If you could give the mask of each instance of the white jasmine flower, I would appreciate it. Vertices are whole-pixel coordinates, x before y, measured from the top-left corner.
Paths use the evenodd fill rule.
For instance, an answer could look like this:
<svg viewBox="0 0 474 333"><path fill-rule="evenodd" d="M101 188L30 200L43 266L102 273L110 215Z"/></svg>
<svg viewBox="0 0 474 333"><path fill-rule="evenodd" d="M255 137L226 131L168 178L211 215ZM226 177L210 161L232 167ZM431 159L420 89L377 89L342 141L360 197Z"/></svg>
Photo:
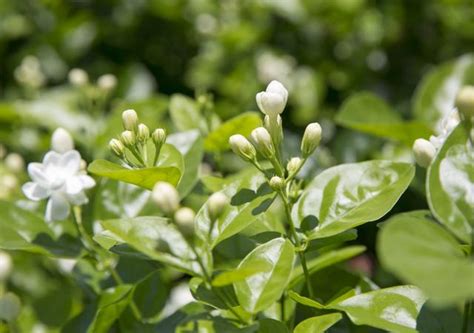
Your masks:
<svg viewBox="0 0 474 333"><path fill-rule="evenodd" d="M429 140L433 145L437 149L439 149L452 131L460 122L460 118L458 110L455 108L446 116L441 120L440 124L441 126L439 134L436 136L432 135Z"/></svg>
<svg viewBox="0 0 474 333"><path fill-rule="evenodd" d="M74 149L74 143L72 138L68 131L62 128L58 128L53 132L51 140L51 149L59 153L64 153L66 152Z"/></svg>
<svg viewBox="0 0 474 333"><path fill-rule="evenodd" d="M84 191L95 186L95 181L89 176L80 171L81 159L79 152L72 150L61 154L54 151L50 151L45 155L42 163L30 163L28 166L28 173L33 181L23 185L22 189L26 197L32 200L37 201L49 198L46 209L45 217L47 221L62 220L66 219L70 212L70 205L82 205L87 203L88 199L85 194Z"/></svg>
<svg viewBox="0 0 474 333"><path fill-rule="evenodd" d="M100 89L106 92L108 92L112 90L116 87L117 83L117 79L115 75L111 74L104 74L99 77L97 81L97 84Z"/></svg>
<svg viewBox="0 0 474 333"><path fill-rule="evenodd" d="M287 102L288 96L288 92L286 88L278 81L274 80L267 86L266 91L260 92L256 95L257 104L261 111L265 114L271 117L275 117L283 112Z"/></svg>

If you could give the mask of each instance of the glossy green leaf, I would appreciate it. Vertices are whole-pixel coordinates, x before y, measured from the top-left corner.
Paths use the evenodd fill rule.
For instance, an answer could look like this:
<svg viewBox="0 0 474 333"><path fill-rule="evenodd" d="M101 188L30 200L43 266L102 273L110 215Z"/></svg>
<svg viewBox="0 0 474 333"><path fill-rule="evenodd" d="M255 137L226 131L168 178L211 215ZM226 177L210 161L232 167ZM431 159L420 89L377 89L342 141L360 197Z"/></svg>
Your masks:
<svg viewBox="0 0 474 333"><path fill-rule="evenodd" d="M244 269L256 266L265 269L263 272L256 274L234 284L236 294L239 302L245 310L251 313L256 313L266 309L280 298L288 283L292 270L294 258L294 248L291 242L282 238L276 238L257 247L245 257L239 266L239 269Z"/></svg>
<svg viewBox="0 0 474 333"><path fill-rule="evenodd" d="M192 294L195 299L206 304L216 308L223 309L227 309L230 307L237 307L238 305L235 293L233 289L230 285L220 287L214 286L212 288L208 288L204 281L200 278L195 277L190 280L189 285Z"/></svg>
<svg viewBox="0 0 474 333"><path fill-rule="evenodd" d="M340 125L365 133L401 142L410 147L417 138L422 137L429 137L433 132L424 123L412 121L403 121L399 113L392 109L384 100L373 94L366 92L356 94L350 97L342 106L335 120Z"/></svg>
<svg viewBox="0 0 474 333"><path fill-rule="evenodd" d="M114 322L117 320L128 305L130 301L132 293L132 287L128 285L123 285L105 290L103 294L100 297L96 314L86 333L107 333Z"/></svg>
<svg viewBox="0 0 474 333"><path fill-rule="evenodd" d="M164 307L166 303L168 295L168 286L166 282L163 278L160 270L157 270L150 274L136 284L133 289L133 299L143 319L147 320L156 318Z"/></svg>
<svg viewBox="0 0 474 333"><path fill-rule="evenodd" d="M103 240L99 243L106 248L121 246L123 244L127 244L151 259L156 260L180 269L192 274L196 271L199 271L199 267L194 260L195 256L192 250L182 235L170 221L161 217L139 217L135 218L128 218L100 221L105 230L105 235L109 237L109 244Z"/></svg>
<svg viewBox="0 0 474 333"><path fill-rule="evenodd" d="M324 305L318 302L307 297L302 296L295 292L290 290L288 293L289 297L296 302L300 304L318 309L324 309L325 307Z"/></svg>
<svg viewBox="0 0 474 333"><path fill-rule="evenodd" d="M332 314L323 315L307 319L298 324L295 328L294 333L324 333L329 328L342 319L342 315L338 313L330 313Z"/></svg>
<svg viewBox="0 0 474 333"><path fill-rule="evenodd" d="M364 252L366 248L363 246L350 246L345 248L334 250L324 253L307 263L309 273L312 274L318 271L327 267L346 260L351 258ZM301 266L294 269L289 284L289 289L304 281L304 277L303 270Z"/></svg>
<svg viewBox="0 0 474 333"><path fill-rule="evenodd" d="M259 325L258 330L256 333L289 333L289 331L285 324L285 323L282 322L277 320L268 318L263 318L265 319L260 319L258 322Z"/></svg>
<svg viewBox="0 0 474 333"><path fill-rule="evenodd" d="M415 284L421 288L432 301L442 304L453 304L474 297L474 262L467 257L454 237L450 235L448 231L431 219L428 211L422 211L396 215L384 223L378 239L378 253L384 267L406 282Z"/></svg>
<svg viewBox="0 0 474 333"><path fill-rule="evenodd" d="M451 112L454 104L456 94L463 85L474 84L474 56L470 54L466 54L454 60L435 68L425 76L417 88L413 101L414 112L416 117L422 122L430 124L432 129L439 129L439 123L442 118Z"/></svg>
<svg viewBox="0 0 474 333"><path fill-rule="evenodd" d="M264 218L264 213L273 202L274 194L267 184L263 175L255 170L250 169L244 171L233 177L231 182L227 182L222 191L230 200L230 204L214 224L211 234L209 231L211 224L208 212L208 202L206 202L196 215L196 232L199 237L213 247L222 241L236 234L244 229L259 218Z"/></svg>
<svg viewBox="0 0 474 333"><path fill-rule="evenodd" d="M244 280L249 277L263 271L263 268L259 267L246 267L244 268L237 268L234 270L223 272L216 276L212 281L212 285L217 287L232 284L236 282Z"/></svg>
<svg viewBox="0 0 474 333"><path fill-rule="evenodd" d="M474 202L474 194L472 191L474 184L474 155L471 148L467 148L466 144L468 137L466 130L461 124L451 133L441 148L428 169L426 187L427 197L430 208L434 216L459 238L467 243L471 243L471 235L474 224L474 210L472 206Z"/></svg>
<svg viewBox="0 0 474 333"><path fill-rule="evenodd" d="M182 197L185 197L192 189L196 184L198 180L201 163L204 155L203 138L198 130L186 131L188 132L176 133L169 136L166 141L176 147L183 157L184 165L184 172L177 189Z"/></svg>
<svg viewBox="0 0 474 333"><path fill-rule="evenodd" d="M198 129L204 132L208 131L207 130L207 126L204 117L202 117L201 113L195 101L189 97L179 94L175 94L171 96L169 108L170 115L173 123L179 131L185 131L193 129Z"/></svg>
<svg viewBox="0 0 474 333"><path fill-rule="evenodd" d="M68 225L55 225L46 223L43 218L29 211L23 209L8 202L0 201L0 248L10 250L20 250L37 253L46 254L53 256L64 257L76 257L80 252L82 245L75 237L75 234L66 229ZM52 227L57 227L54 232Z"/></svg>
<svg viewBox="0 0 474 333"><path fill-rule="evenodd" d="M299 225L311 225L312 229L308 234L309 239L323 238L337 234L367 222L374 221L382 217L393 207L410 183L414 175L415 169L413 165L404 163L377 160L351 164L344 164L325 170L314 179L303 192L293 209L293 215Z"/></svg>
<svg viewBox="0 0 474 333"><path fill-rule="evenodd" d="M89 165L88 170L90 173L115 180L117 180L132 184L151 190L157 181L164 181L176 186L178 184L181 174L179 169L175 167L157 167L137 169L128 169L106 160L95 160Z"/></svg>
<svg viewBox="0 0 474 333"><path fill-rule="evenodd" d="M229 120L222 124L216 129L208 134L205 140L205 150L213 152L221 152L230 149L228 141L230 137L235 134L240 134L244 136L249 136L252 130L261 125L261 119L260 115L254 112L246 112Z"/></svg>
<svg viewBox="0 0 474 333"><path fill-rule="evenodd" d="M346 299L340 302L334 303L327 305L328 308L344 311L355 324L360 325L367 325L393 332L417 332L416 327L417 317L426 299L420 290L414 286L399 286L390 288L382 289L357 295Z"/></svg>

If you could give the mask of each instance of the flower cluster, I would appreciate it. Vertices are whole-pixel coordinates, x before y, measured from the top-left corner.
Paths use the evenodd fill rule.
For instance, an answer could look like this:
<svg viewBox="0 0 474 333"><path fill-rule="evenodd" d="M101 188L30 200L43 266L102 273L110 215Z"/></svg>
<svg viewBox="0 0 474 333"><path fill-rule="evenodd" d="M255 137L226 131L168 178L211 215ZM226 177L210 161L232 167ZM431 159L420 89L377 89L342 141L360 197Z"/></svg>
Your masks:
<svg viewBox="0 0 474 333"><path fill-rule="evenodd" d="M265 172L257 159L258 154L273 165L275 175L270 178L269 183L272 188L276 190L280 190L296 176L308 158L315 150L320 143L322 131L321 126L316 122L308 125L305 130L301 143L301 157L294 157L289 160L284 169L281 157L281 143L283 139L282 119L280 115L285 108L288 97L288 92L284 86L279 81L271 81L264 92L259 92L256 96L257 104L259 108L265 115L263 127L258 127L251 132L250 141L242 135L237 134L230 137L229 142L232 150L244 160L251 163L260 170Z"/></svg>
<svg viewBox="0 0 474 333"><path fill-rule="evenodd" d="M84 88L90 85L89 77L86 71L82 69L78 68L74 68L69 71L68 76L69 83L74 86L80 88ZM102 92L107 93L111 92L116 87L117 83L117 78L112 74L103 74L97 78L96 85L98 89Z"/></svg>
<svg viewBox="0 0 474 333"><path fill-rule="evenodd" d="M78 206L88 203L88 199L84 191L95 186L95 180L85 173L85 163L82 161L80 153L74 149L73 141L70 135L66 130L59 128L53 133L51 145L52 149L44 157L42 163L33 162L28 165L28 173L32 181L23 185L22 189L26 197L32 200L37 201L48 199L45 216L47 221L65 220L69 215L71 205Z"/></svg>
<svg viewBox="0 0 474 333"><path fill-rule="evenodd" d="M124 111L122 114L122 120L124 131L120 134L118 138L110 140L109 147L114 154L122 160L124 164L130 167L135 168L149 167L156 166L161 149L166 140L166 133L164 129L158 128L151 133L148 127L144 124L140 123L136 111L130 109ZM149 153L148 145L149 141L153 143L153 151Z"/></svg>

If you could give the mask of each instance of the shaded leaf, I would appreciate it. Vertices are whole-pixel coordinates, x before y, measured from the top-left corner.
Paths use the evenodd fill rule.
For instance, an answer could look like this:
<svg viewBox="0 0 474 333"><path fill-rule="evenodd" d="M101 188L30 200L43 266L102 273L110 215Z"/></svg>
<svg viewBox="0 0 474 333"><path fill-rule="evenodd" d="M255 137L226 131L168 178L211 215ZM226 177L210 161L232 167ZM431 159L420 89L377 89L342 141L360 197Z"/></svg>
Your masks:
<svg viewBox="0 0 474 333"><path fill-rule="evenodd" d="M294 333L324 333L329 328L342 319L342 315L338 313L333 313L331 314L323 315L307 319L298 324L295 328Z"/></svg>

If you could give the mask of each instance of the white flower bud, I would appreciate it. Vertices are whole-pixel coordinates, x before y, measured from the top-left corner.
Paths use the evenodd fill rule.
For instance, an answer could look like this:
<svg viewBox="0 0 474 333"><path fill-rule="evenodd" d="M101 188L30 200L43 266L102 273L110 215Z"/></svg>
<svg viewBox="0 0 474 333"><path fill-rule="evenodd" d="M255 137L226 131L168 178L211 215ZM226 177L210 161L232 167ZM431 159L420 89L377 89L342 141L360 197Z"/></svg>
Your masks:
<svg viewBox="0 0 474 333"><path fill-rule="evenodd" d="M106 92L109 92L115 88L117 84L117 79L115 75L111 74L104 74L99 77L97 81L98 88Z"/></svg>
<svg viewBox="0 0 474 333"><path fill-rule="evenodd" d="M166 214L171 214L175 212L179 207L179 201L180 203L179 195L175 187L169 183L160 181L156 183L153 189L152 194L152 199L162 211Z"/></svg>
<svg viewBox="0 0 474 333"><path fill-rule="evenodd" d="M0 251L0 282L5 281L10 275L12 271L13 267L11 256L7 253L3 251Z"/></svg>
<svg viewBox="0 0 474 333"><path fill-rule="evenodd" d="M135 110L130 109L126 110L122 113L122 121L124 129L130 131L135 131L137 130L138 122L138 116Z"/></svg>
<svg viewBox="0 0 474 333"><path fill-rule="evenodd" d="M182 232L183 234L188 235L192 235L194 230L194 224L195 212L190 208L186 207L182 207L177 210L174 215L174 220L178 227Z"/></svg>
<svg viewBox="0 0 474 333"><path fill-rule="evenodd" d="M302 159L301 159L297 157L292 157L287 164L286 168L290 176L296 173L297 173L301 166L303 162Z"/></svg>
<svg viewBox="0 0 474 333"><path fill-rule="evenodd" d="M125 147L133 147L136 143L136 138L135 133L129 130L125 130L127 131L122 132L120 138L121 141Z"/></svg>
<svg viewBox="0 0 474 333"><path fill-rule="evenodd" d="M207 205L209 216L212 222L218 219L222 214L226 208L230 201L229 199L224 193L220 192L216 192L211 195L208 200Z"/></svg>
<svg viewBox="0 0 474 333"><path fill-rule="evenodd" d="M155 145L160 146L166 141L166 132L165 130L161 128L158 128L154 130L152 134L152 139Z"/></svg>
<svg viewBox="0 0 474 333"><path fill-rule="evenodd" d="M316 148L319 144L321 139L322 130L320 125L316 122L308 124L306 128L302 140L301 145L301 149L303 157L305 158L312 154Z"/></svg>
<svg viewBox="0 0 474 333"><path fill-rule="evenodd" d="M51 140L51 149L57 152L62 154L66 152L74 149L74 143L73 139L68 131L62 128L58 128L53 132Z"/></svg>
<svg viewBox="0 0 474 333"><path fill-rule="evenodd" d="M74 68L69 71L68 75L68 79L71 84L75 86L79 87L83 86L87 84L89 80L87 72L86 72L82 69L78 68Z"/></svg>
<svg viewBox="0 0 474 333"><path fill-rule="evenodd" d="M81 159L80 164L80 168L79 166L80 171L87 172L87 162L83 159Z"/></svg>
<svg viewBox="0 0 474 333"><path fill-rule="evenodd" d="M113 153L119 157L122 157L124 154L124 150L125 148L123 144L120 140L116 139L111 139L109 142L109 147Z"/></svg>
<svg viewBox="0 0 474 333"><path fill-rule="evenodd" d="M416 140L415 141L413 145L413 150L416 162L420 167L427 168L430 164L434 157L436 153L436 149L430 141L421 138Z"/></svg>
<svg viewBox="0 0 474 333"><path fill-rule="evenodd" d="M25 164L24 160L21 155L20 155L16 153L11 153L6 156L5 161L5 165L11 172L18 173L24 170L25 166Z"/></svg>
<svg viewBox="0 0 474 333"><path fill-rule="evenodd" d="M263 113L270 116L270 117L274 117L283 112L286 105L288 96L288 92L284 86L280 82L276 81L273 81L267 86L266 91L260 92L256 95L256 101L258 106Z"/></svg>
<svg viewBox="0 0 474 333"><path fill-rule="evenodd" d="M239 156L246 161L250 161L255 160L256 156L256 151L254 147L243 135L237 134L236 135L232 135L229 139L229 144L233 152Z"/></svg>
<svg viewBox="0 0 474 333"><path fill-rule="evenodd" d="M455 104L461 114L463 114L465 118L466 119L470 120L474 115L474 86L463 86L457 95L456 99Z"/></svg>
<svg viewBox="0 0 474 333"><path fill-rule="evenodd" d="M142 143L145 143L150 136L150 133L148 128L144 123L143 125L142 123L138 125L137 138L138 141Z"/></svg>
<svg viewBox="0 0 474 333"><path fill-rule="evenodd" d="M285 185L284 181L281 177L277 176L273 176L269 181L270 187L276 191L277 191L281 190L284 186Z"/></svg>
<svg viewBox="0 0 474 333"><path fill-rule="evenodd" d="M258 127L251 132L251 137L254 144L260 154L266 158L269 159L273 157L275 153L275 150L273 144L272 139L268 131L263 127Z"/></svg>

